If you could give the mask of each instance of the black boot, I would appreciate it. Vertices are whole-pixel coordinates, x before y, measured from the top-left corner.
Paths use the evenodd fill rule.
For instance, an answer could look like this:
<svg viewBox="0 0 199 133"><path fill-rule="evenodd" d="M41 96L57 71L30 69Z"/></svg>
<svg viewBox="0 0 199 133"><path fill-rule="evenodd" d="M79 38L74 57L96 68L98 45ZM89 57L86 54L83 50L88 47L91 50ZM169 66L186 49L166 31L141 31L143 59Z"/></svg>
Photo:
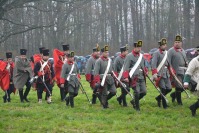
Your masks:
<svg viewBox="0 0 199 133"><path fill-rule="evenodd" d="M129 102L133 105L134 110L136 108L135 101L134 99Z"/></svg>
<svg viewBox="0 0 199 133"><path fill-rule="evenodd" d="M24 99L23 94L23 90L20 90L19 93L21 103L24 103L24 100L23 97Z"/></svg>
<svg viewBox="0 0 199 133"><path fill-rule="evenodd" d="M196 111L199 106L199 100L188 108L191 110L192 114L192 116L195 116L196 115Z"/></svg>
<svg viewBox="0 0 199 133"><path fill-rule="evenodd" d="M107 101L112 98L112 97L116 95L115 93L109 93L107 97Z"/></svg>
<svg viewBox="0 0 199 133"><path fill-rule="evenodd" d="M92 104L96 104L96 100L97 98L96 94L92 94Z"/></svg>
<svg viewBox="0 0 199 133"><path fill-rule="evenodd" d="M181 95L181 91L176 91L176 97L178 105L183 105L182 102Z"/></svg>
<svg viewBox="0 0 199 133"><path fill-rule="evenodd" d="M172 103L175 102L176 94L176 92L172 92L170 95L172 99Z"/></svg>
<svg viewBox="0 0 199 133"><path fill-rule="evenodd" d="M122 102L122 97L121 99L122 94L121 96L118 97L117 100L119 104L120 106Z"/></svg>
<svg viewBox="0 0 199 133"><path fill-rule="evenodd" d="M127 107L126 96L126 94L123 94L122 99L123 103L123 107Z"/></svg>
<svg viewBox="0 0 199 133"><path fill-rule="evenodd" d="M167 109L168 106L166 100L162 97L161 96L163 108L166 109ZM167 90L163 89L161 91L164 96L166 96L166 91Z"/></svg>
<svg viewBox="0 0 199 133"><path fill-rule="evenodd" d="M69 101L72 109L73 107L74 109L74 96L72 95L69 96Z"/></svg>
<svg viewBox="0 0 199 133"><path fill-rule="evenodd" d="M97 92L96 95L102 105L101 97L101 94Z"/></svg>
<svg viewBox="0 0 199 133"><path fill-rule="evenodd" d="M104 109L108 108L108 104L107 95L103 95L102 93L101 98L101 103L103 107L103 109Z"/></svg>
<svg viewBox="0 0 199 133"><path fill-rule="evenodd" d="M161 95L159 95L154 99L156 99L158 107L161 107Z"/></svg>
<svg viewBox="0 0 199 133"><path fill-rule="evenodd" d="M7 99L6 93L3 97L3 102L6 103Z"/></svg>
<svg viewBox="0 0 199 133"><path fill-rule="evenodd" d="M64 88L60 88L60 94L62 103L63 102L65 97L64 95L65 91L64 93Z"/></svg>
<svg viewBox="0 0 199 133"><path fill-rule="evenodd" d="M139 100L139 94L136 94L135 97L135 109L136 111L140 111Z"/></svg>
<svg viewBox="0 0 199 133"><path fill-rule="evenodd" d="M23 99L27 102L29 102L28 98L27 100L27 95L29 94L30 88L26 88L26 89L24 93Z"/></svg>
<svg viewBox="0 0 199 133"><path fill-rule="evenodd" d="M67 107L69 104L69 97L67 97L65 98L66 104Z"/></svg>

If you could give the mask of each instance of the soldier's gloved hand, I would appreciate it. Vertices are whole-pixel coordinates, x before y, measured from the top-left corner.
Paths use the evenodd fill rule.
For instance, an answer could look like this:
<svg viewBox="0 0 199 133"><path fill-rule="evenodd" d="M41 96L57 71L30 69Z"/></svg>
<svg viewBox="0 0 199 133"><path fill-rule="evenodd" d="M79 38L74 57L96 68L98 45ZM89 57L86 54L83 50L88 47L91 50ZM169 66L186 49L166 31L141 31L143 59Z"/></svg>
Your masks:
<svg viewBox="0 0 199 133"><path fill-rule="evenodd" d="M186 90L189 86L189 83L188 82L184 82L184 87Z"/></svg>
<svg viewBox="0 0 199 133"><path fill-rule="evenodd" d="M64 88L64 84L61 84L60 87L63 88Z"/></svg>
<svg viewBox="0 0 199 133"><path fill-rule="evenodd" d="M157 73L153 75L152 76L153 81L156 81L158 79L157 74Z"/></svg>
<svg viewBox="0 0 199 133"><path fill-rule="evenodd" d="M124 82L128 82L127 83L130 81L128 80L130 79L126 78L125 77Z"/></svg>

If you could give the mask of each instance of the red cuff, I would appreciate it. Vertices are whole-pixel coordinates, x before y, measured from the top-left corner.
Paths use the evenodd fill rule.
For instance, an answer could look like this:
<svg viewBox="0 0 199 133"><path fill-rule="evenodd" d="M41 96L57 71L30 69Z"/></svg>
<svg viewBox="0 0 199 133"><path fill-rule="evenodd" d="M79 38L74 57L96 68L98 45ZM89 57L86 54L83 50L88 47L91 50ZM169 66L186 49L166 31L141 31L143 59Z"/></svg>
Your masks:
<svg viewBox="0 0 199 133"><path fill-rule="evenodd" d="M87 81L90 82L91 80L91 74L86 74L85 76Z"/></svg>
<svg viewBox="0 0 199 133"><path fill-rule="evenodd" d="M124 79L129 77L129 72L128 71L124 71L123 74Z"/></svg>
<svg viewBox="0 0 199 133"><path fill-rule="evenodd" d="M148 69L149 68L145 67L144 68L145 73L148 73Z"/></svg>
<svg viewBox="0 0 199 133"><path fill-rule="evenodd" d="M100 83L100 75L95 75L94 78L95 83Z"/></svg>
<svg viewBox="0 0 199 133"><path fill-rule="evenodd" d="M77 74L77 76L80 80L81 79L81 75L79 74Z"/></svg>
<svg viewBox="0 0 199 133"><path fill-rule="evenodd" d="M38 72L38 76L42 76L42 72Z"/></svg>
<svg viewBox="0 0 199 133"><path fill-rule="evenodd" d="M173 67L169 67L169 70L173 72L175 75L176 73L176 72L174 68Z"/></svg>
<svg viewBox="0 0 199 133"><path fill-rule="evenodd" d="M157 69L152 69L152 75L157 74Z"/></svg>
<svg viewBox="0 0 199 133"><path fill-rule="evenodd" d="M119 74L115 71L114 72L114 73L118 78Z"/></svg>
<svg viewBox="0 0 199 133"><path fill-rule="evenodd" d="M64 84L65 83L65 79L64 78L60 78L60 84Z"/></svg>

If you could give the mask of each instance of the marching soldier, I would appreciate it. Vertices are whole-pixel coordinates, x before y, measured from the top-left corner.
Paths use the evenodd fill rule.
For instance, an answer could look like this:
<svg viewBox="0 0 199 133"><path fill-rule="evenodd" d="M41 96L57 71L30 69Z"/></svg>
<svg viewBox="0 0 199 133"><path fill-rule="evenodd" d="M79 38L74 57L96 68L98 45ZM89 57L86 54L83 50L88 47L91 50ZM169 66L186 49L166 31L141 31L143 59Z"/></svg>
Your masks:
<svg viewBox="0 0 199 133"><path fill-rule="evenodd" d="M183 81L184 76L186 67L187 67L187 61L185 52L183 48L182 47L182 37L179 35L178 34L175 38L174 46L168 50L168 59L170 68L171 74L176 74L176 75L178 79L181 83L177 83L179 82L174 78L172 84L173 85L176 87L175 90L175 92L172 92L170 96L172 97L172 102L174 102L176 98L177 100L178 105L182 105L181 92L183 92L183 86L180 85ZM174 77L173 75L170 76Z"/></svg>
<svg viewBox="0 0 199 133"><path fill-rule="evenodd" d="M42 94L45 89L46 89L47 103L51 103L51 97L53 85L54 72L53 67L49 60L48 61L49 57L49 49L43 49L43 50L42 54L43 52L42 60L36 63L35 65L34 72L35 76L38 76L36 84L38 100L39 103L42 103Z"/></svg>
<svg viewBox="0 0 199 133"><path fill-rule="evenodd" d="M196 115L196 111L199 107L199 83L198 85L199 77L199 68L198 70L199 66L199 46L197 47L196 48L196 52L198 56L194 58L190 61L184 77L184 87L186 88L190 87L190 91L194 92L198 98L198 100L188 108L191 110L192 114L192 116L194 116Z"/></svg>
<svg viewBox="0 0 199 133"><path fill-rule="evenodd" d="M36 63L41 61L43 56L43 52L42 54L44 48L45 50L45 47L40 47L39 50L39 54L34 54L33 57L35 65Z"/></svg>
<svg viewBox="0 0 199 133"><path fill-rule="evenodd" d="M101 50L102 54L100 58L96 61L94 69L94 73L95 87L98 88L101 96L101 104L102 104L104 109L108 108L108 100L112 98L112 97L116 95L116 90L114 78L112 76L113 67L111 59L109 57L109 52L108 47L106 44ZM108 93L109 90L109 95Z"/></svg>
<svg viewBox="0 0 199 133"><path fill-rule="evenodd" d="M69 44L64 44L62 45L63 51L64 52L57 50L59 49L54 49L53 53L54 63L54 67L56 80L57 84L60 89L61 102L62 100L63 102L65 98L67 93L67 88L63 88L59 85L61 85L60 82L60 77L63 64L67 62L67 57L70 51L69 50Z"/></svg>
<svg viewBox="0 0 199 133"><path fill-rule="evenodd" d="M123 71L123 67L124 61L126 57L126 56L128 53L128 47L126 46L122 46L124 47L120 47L121 54L116 57L114 61L114 69L117 76L118 74L118 79L121 80L122 75ZM121 106L122 101L123 102L123 106L125 107L127 106L126 97L127 93L125 89L121 87L121 94L117 99L117 100ZM128 85L126 83L127 88L125 88L129 91Z"/></svg>
<svg viewBox="0 0 199 133"><path fill-rule="evenodd" d="M100 56L100 52L99 52L100 50L98 44L97 47L93 48L93 52L91 56L88 60L86 66L86 72L85 77L86 75L86 80L90 83L90 87L91 87L93 91L92 98L92 104L96 104L97 93L96 95L96 93L97 91L95 87L94 74L94 68L96 61L99 57Z"/></svg>
<svg viewBox="0 0 199 133"><path fill-rule="evenodd" d="M69 104L69 102L72 109L74 106L74 96L75 98L78 94L78 92L80 85L80 77L81 79L77 65L74 60L74 52L72 51L71 50L70 54L66 55L68 56L67 62L62 66L61 77L60 81L62 89L63 88L67 88L68 90L69 95L70 96L66 97L66 106L70 105Z"/></svg>
<svg viewBox="0 0 199 133"><path fill-rule="evenodd" d="M129 83L132 88L134 91L134 96L135 100L132 100L131 103L136 111L140 111L140 107L139 100L143 98L146 94L146 88L145 73L147 73L147 69L144 66L144 60L143 55L141 52L142 42L140 39L138 42L134 43L134 48L131 53L128 54L124 62L124 68L123 77L125 82Z"/></svg>
<svg viewBox="0 0 199 133"><path fill-rule="evenodd" d="M162 94L165 96L170 92L172 87L171 88L170 76L168 68L168 61L167 63L168 54L166 50L167 44L167 40L164 38L163 37L159 43L159 49L155 52L154 52L151 64L152 68L152 73L153 77L152 77L154 81L155 81L157 86L161 89ZM166 100L160 95L159 95L154 99L156 99L159 107L161 107L161 100L162 102L163 107L165 110L168 106Z"/></svg>
<svg viewBox="0 0 199 133"><path fill-rule="evenodd" d="M12 60L12 52L7 52L6 55L7 60L6 63L7 64L6 69L9 73L9 77L10 83L8 90L6 91L4 97L3 95L4 104L6 101L6 99L9 103L11 101L10 94L13 92L15 92L15 90L13 82L13 76L14 62Z"/></svg>
<svg viewBox="0 0 199 133"><path fill-rule="evenodd" d="M17 88L19 91L20 100L23 104L24 100L29 103L29 99L28 101L27 97L31 87L31 85L29 81L32 76L32 69L29 61L26 56L26 54L27 50L25 49L20 49L20 53L21 55L16 57L15 60L15 65L14 69L13 80L15 88ZM23 94L23 89L24 85L26 85L26 89L24 93Z"/></svg>

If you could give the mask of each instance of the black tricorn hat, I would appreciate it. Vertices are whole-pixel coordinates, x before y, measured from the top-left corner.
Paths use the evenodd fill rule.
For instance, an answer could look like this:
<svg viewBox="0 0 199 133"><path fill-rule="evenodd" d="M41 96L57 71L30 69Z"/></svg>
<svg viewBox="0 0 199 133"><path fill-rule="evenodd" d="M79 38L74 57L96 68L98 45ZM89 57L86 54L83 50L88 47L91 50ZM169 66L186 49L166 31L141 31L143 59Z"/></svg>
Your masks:
<svg viewBox="0 0 199 133"><path fill-rule="evenodd" d="M40 47L39 50L40 54L42 54L44 48L45 50L45 47Z"/></svg>
<svg viewBox="0 0 199 133"><path fill-rule="evenodd" d="M43 53L42 51L43 55L44 56L49 56L49 49L43 49Z"/></svg>
<svg viewBox="0 0 199 133"><path fill-rule="evenodd" d="M63 47L63 51L65 51L69 50L69 44L63 44L62 47Z"/></svg>
<svg viewBox="0 0 199 133"><path fill-rule="evenodd" d="M25 49L20 49L20 54L22 55L26 55L27 50Z"/></svg>
<svg viewBox="0 0 199 133"><path fill-rule="evenodd" d="M12 58L12 52L6 52L6 58Z"/></svg>

